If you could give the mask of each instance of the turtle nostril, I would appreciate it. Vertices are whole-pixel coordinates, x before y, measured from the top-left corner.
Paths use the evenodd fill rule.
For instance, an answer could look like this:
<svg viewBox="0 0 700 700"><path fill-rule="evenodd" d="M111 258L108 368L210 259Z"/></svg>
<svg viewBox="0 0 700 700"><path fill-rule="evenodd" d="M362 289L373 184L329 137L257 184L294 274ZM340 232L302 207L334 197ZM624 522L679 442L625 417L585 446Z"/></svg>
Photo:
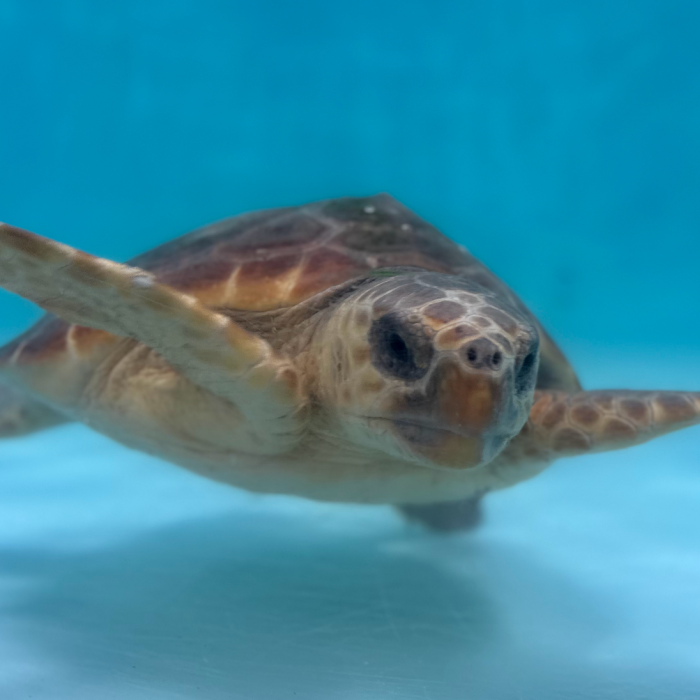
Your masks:
<svg viewBox="0 0 700 700"><path fill-rule="evenodd" d="M487 339L483 338L471 342L463 350L463 356L471 367L478 369L498 370L501 366L503 362L503 354L500 350L494 343Z"/></svg>

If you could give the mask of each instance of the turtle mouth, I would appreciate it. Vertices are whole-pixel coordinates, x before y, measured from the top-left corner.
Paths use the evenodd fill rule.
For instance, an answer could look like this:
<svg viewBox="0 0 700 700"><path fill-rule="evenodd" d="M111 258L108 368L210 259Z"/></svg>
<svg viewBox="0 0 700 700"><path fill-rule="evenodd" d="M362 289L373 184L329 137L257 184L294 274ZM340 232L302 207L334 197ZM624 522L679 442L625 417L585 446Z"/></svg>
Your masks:
<svg viewBox="0 0 700 700"><path fill-rule="evenodd" d="M476 467L491 461L503 448L512 436L501 433L486 433L436 425L434 422L401 417L393 418L373 416L365 418L369 427L392 435L397 438L416 456L422 460L427 459L432 467L451 469L467 469Z"/></svg>
<svg viewBox="0 0 700 700"><path fill-rule="evenodd" d="M392 418L372 416L367 418L371 427L388 427L395 433L411 444L416 445L434 446L447 439L455 436L466 438L470 437L462 432L454 430L425 421L402 418Z"/></svg>

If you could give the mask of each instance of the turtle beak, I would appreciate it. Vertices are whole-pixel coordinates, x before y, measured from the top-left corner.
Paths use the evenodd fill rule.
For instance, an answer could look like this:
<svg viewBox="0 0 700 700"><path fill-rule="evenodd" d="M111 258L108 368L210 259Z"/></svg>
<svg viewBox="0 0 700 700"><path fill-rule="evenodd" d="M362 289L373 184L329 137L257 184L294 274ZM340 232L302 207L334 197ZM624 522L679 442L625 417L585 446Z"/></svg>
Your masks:
<svg viewBox="0 0 700 700"><path fill-rule="evenodd" d="M491 461L522 426L512 404L512 393L503 389L512 379L512 373L495 373L469 370L451 359L438 364L427 383L424 391L409 392L394 400L389 413L393 434L422 461L427 461L433 466L446 469L467 469L477 467Z"/></svg>

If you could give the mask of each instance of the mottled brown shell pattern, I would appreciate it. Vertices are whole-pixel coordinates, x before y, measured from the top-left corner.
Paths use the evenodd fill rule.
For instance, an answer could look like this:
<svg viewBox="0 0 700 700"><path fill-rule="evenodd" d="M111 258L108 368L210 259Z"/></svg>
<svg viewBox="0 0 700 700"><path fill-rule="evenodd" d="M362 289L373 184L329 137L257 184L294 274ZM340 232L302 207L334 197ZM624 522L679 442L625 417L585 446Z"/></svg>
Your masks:
<svg viewBox="0 0 700 700"><path fill-rule="evenodd" d="M368 198L348 198L319 202L303 206L268 210L241 215L212 224L167 243L133 259L128 263L154 273L158 281L191 294L210 307L252 311L264 311L297 305L324 290L377 269L398 266L411 266L431 271L464 276L503 297L536 321L510 289L469 253L387 194ZM88 361L116 340L108 333L68 324L50 314L13 343L0 351L0 359L22 365L63 359L67 354ZM568 362L548 336L543 332L538 388L556 388L572 391L580 387Z"/></svg>

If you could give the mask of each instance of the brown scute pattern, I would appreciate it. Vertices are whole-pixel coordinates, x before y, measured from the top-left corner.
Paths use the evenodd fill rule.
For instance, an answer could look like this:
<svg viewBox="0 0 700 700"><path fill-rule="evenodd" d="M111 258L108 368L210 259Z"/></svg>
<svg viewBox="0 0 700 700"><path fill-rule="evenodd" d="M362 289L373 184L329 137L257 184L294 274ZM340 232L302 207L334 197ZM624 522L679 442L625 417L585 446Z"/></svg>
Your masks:
<svg viewBox="0 0 700 700"><path fill-rule="evenodd" d="M470 257L455 244L441 234L432 226L395 200L387 195L379 195L371 198L345 199L330 201L323 206L323 214L344 222L345 230L338 238L338 242L345 247L366 254L389 253L399 253L412 250L452 268L457 264L469 262Z"/></svg>
<svg viewBox="0 0 700 700"><path fill-rule="evenodd" d="M78 325L70 326L69 334L74 345L75 351L80 357L84 357L90 354L93 349L103 344L116 341L117 337L105 331L98 330L83 326Z"/></svg>
<svg viewBox="0 0 700 700"><path fill-rule="evenodd" d="M373 268L378 269L392 267L412 267L445 274L452 274L453 270L447 263L441 263L426 255L413 251L398 252L387 254L382 254L366 258Z"/></svg>
<svg viewBox="0 0 700 700"><path fill-rule="evenodd" d="M205 292L208 286L224 284L241 263L247 262L270 268L264 276L270 281L269 288L256 290L257 303L249 307L250 293L235 294L232 298L236 308L272 309L295 304L325 289L377 268L406 265L439 272L455 272L455 264L467 264L472 258L455 244L390 197L381 195L369 198L349 198L316 203L300 207L249 214L219 222L194 232L134 259L131 263L155 273L159 279L187 292L199 294L206 303L212 295ZM300 255L299 283L292 291L274 283L276 258L293 252ZM236 286L244 283L236 278Z"/></svg>
<svg viewBox="0 0 700 700"><path fill-rule="evenodd" d="M586 428L593 426L599 421L601 414L594 406L587 403L585 403L578 405L574 405L571 409L571 417L574 423L578 424Z"/></svg>
<svg viewBox="0 0 700 700"><path fill-rule="evenodd" d="M427 307L424 311L425 315L431 319L444 324L449 323L461 317L464 313L464 307L458 303L446 300L438 302Z"/></svg>
<svg viewBox="0 0 700 700"><path fill-rule="evenodd" d="M690 397L680 394L664 394L659 396L656 403L664 420L675 422L684 422L693 418L696 414L697 410L695 404Z"/></svg>
<svg viewBox="0 0 700 700"><path fill-rule="evenodd" d="M534 430L534 426L539 426L542 421L542 417L547 411L552 402L555 400L555 395L549 392L540 392L535 395L535 399L529 415L529 420L522 429L521 434L531 434Z"/></svg>
<svg viewBox="0 0 700 700"><path fill-rule="evenodd" d="M566 404L562 401L555 401L548 409L541 421L541 425L546 429L551 429L563 421L566 414Z"/></svg>
<svg viewBox="0 0 700 700"><path fill-rule="evenodd" d="M237 271L235 279L235 285L224 295L220 295L220 302L223 307L243 308L251 310L266 310L275 307L275 303L270 301L272 296L283 297L301 262L301 254L290 253L278 256L268 261L256 260L243 263Z"/></svg>
<svg viewBox="0 0 700 700"><path fill-rule="evenodd" d="M228 280L232 271L232 267L229 261L218 259L204 260L187 265L164 270L159 276L159 281L177 288L193 290L210 286Z"/></svg>
<svg viewBox="0 0 700 700"><path fill-rule="evenodd" d="M400 224L409 222L407 217L417 218L412 212L388 195L382 193L371 197L351 197L328 200L319 203L320 209L324 216L343 222L353 223L364 219L376 223L387 223L397 213L403 213L404 217L396 222Z"/></svg>
<svg viewBox="0 0 700 700"><path fill-rule="evenodd" d="M299 211L294 211L285 216L275 218L259 226L248 229L240 235L223 243L221 249L222 254L245 255L257 257L262 254L269 255L280 249L297 249L301 246L317 243L322 239L329 236L331 232L327 225L313 216L305 214Z"/></svg>
<svg viewBox="0 0 700 700"><path fill-rule="evenodd" d="M582 452L590 449L590 440L586 434L573 428L565 427L555 433L553 441L553 448L558 452Z"/></svg>
<svg viewBox="0 0 700 700"><path fill-rule="evenodd" d="M504 351L509 354L514 354L514 350L513 345L505 336L499 333L493 333L491 336L495 342L499 344Z"/></svg>
<svg viewBox="0 0 700 700"><path fill-rule="evenodd" d="M345 198L249 213L216 222L166 243L131 260L130 264L153 273L157 280L197 297L201 303L233 316L237 312L271 310L294 306L332 287L380 268L405 266L454 275L455 284L466 294L486 288L534 321L533 317L510 289L464 249L387 194L364 198ZM579 385L569 365L554 343L540 330L542 340L538 388L577 390ZM57 339L49 321L42 321L35 328L36 344L45 344L44 354L61 353L65 348ZM465 326L449 330L455 337L444 341L458 345L458 336L469 337L470 329ZM17 237L17 246L33 245L23 233ZM491 321L483 319L483 328L489 327ZM2 351L6 357L10 349Z"/></svg>
<svg viewBox="0 0 700 700"><path fill-rule="evenodd" d="M537 391L527 426L515 440L515 449L535 451L542 457L567 454L578 454L592 450L609 450L640 443L662 434L700 422L700 393L678 392L608 391L570 393Z"/></svg>
<svg viewBox="0 0 700 700"><path fill-rule="evenodd" d="M132 265L158 273L165 270L187 265L194 260L199 261L213 257L212 253L221 246L253 231L257 231L267 222L282 218L286 213L293 212L293 207L284 209L272 209L243 214L216 222L197 229L137 256L128 262Z"/></svg>
<svg viewBox="0 0 700 700"><path fill-rule="evenodd" d="M440 332L437 337L437 347L440 349L453 349L459 347L465 339L478 335L481 332L474 327L467 324L460 324L447 329Z"/></svg>
<svg viewBox="0 0 700 700"><path fill-rule="evenodd" d="M48 316L41 326L36 326L18 339L19 342L24 343L18 362L22 364L46 360L65 350L67 345L67 334L70 328L70 324L54 316Z"/></svg>
<svg viewBox="0 0 700 700"><path fill-rule="evenodd" d="M327 248L319 248L308 255L298 280L290 295L290 301L296 304L330 287L338 285L361 274L367 270L362 263L343 252Z"/></svg>
<svg viewBox="0 0 700 700"><path fill-rule="evenodd" d="M503 328L503 330L510 334L514 334L517 329L517 324L514 319L503 312L492 307L487 307L481 311Z"/></svg>
<svg viewBox="0 0 700 700"><path fill-rule="evenodd" d="M633 420L640 423L648 423L650 419L650 410L646 403L637 399L621 399L620 404L621 408L626 415Z"/></svg>
<svg viewBox="0 0 700 700"><path fill-rule="evenodd" d="M291 271L297 268L302 262L302 254L293 252L288 254L277 256L268 260L256 260L243 263L240 268L237 278L237 284L254 283L261 280L272 280L280 276L285 276Z"/></svg>
<svg viewBox="0 0 700 700"><path fill-rule="evenodd" d="M441 289L413 282L408 282L393 290L384 294L377 299L373 306L373 311L375 316L384 314L402 306L408 307L415 306L444 298L445 294Z"/></svg>
<svg viewBox="0 0 700 700"><path fill-rule="evenodd" d="M634 426L625 420L617 418L610 418L605 423L602 432L605 438L610 438L614 439L621 438L631 438L635 436L636 430Z"/></svg>
<svg viewBox="0 0 700 700"><path fill-rule="evenodd" d="M614 398L612 394L601 394L596 399L596 404L597 408L603 411L612 411L614 408Z"/></svg>

